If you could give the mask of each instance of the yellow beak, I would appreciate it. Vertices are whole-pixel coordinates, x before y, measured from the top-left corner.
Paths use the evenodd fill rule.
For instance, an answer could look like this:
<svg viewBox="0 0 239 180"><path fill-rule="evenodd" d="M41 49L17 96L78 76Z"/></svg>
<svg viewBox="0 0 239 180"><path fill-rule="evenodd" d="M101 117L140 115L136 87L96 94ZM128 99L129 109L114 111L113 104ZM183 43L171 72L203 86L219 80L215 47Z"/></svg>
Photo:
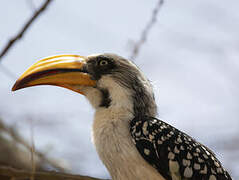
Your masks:
<svg viewBox="0 0 239 180"><path fill-rule="evenodd" d="M90 76L84 71L82 67L86 62L86 58L82 56L76 55L56 55L58 56L53 56L45 58L39 61L34 64L17 80L12 89L12 91L16 91L16 90L32 86L41 85L53 85L63 87L74 91L83 94L79 89L79 86L94 86L96 83L96 81L90 79Z"/></svg>

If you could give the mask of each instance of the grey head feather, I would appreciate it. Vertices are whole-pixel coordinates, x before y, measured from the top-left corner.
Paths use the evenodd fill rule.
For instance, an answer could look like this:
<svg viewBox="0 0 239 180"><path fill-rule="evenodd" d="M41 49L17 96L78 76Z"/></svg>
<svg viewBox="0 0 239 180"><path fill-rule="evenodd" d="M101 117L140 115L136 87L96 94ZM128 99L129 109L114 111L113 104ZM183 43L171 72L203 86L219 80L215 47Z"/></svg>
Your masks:
<svg viewBox="0 0 239 180"><path fill-rule="evenodd" d="M137 116L150 116L155 117L157 113L157 107L155 101L153 90L152 86L150 82L144 75L141 71L139 67L138 67L132 62L122 57L112 54L104 54L105 56L112 57L114 58L117 64L117 68L114 69L111 74L114 79L122 86L126 88L130 91L131 91L134 109L134 115Z"/></svg>

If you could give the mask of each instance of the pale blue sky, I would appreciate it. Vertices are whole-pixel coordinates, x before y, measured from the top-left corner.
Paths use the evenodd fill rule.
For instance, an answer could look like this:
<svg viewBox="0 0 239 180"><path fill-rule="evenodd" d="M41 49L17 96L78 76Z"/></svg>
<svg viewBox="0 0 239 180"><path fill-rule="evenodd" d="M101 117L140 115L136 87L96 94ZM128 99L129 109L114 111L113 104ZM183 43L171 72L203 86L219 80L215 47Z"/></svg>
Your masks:
<svg viewBox="0 0 239 180"><path fill-rule="evenodd" d="M200 0L192 1L188 0L174 1L170 0L165 2L159 14L158 21L152 30L136 61L137 65L144 71L146 75L154 84L160 118L186 132L215 151L219 158L227 169L234 175L235 179L239 177L239 149L232 144L238 144L239 126L239 42L239 15L238 11L239 1L233 0L226 2L222 0ZM32 26L21 41L17 43L11 51L3 59L2 64L7 67L18 76L38 59L50 55L68 53L77 53L81 55L87 55L95 53L110 52L126 57L130 56L133 42L137 41L142 30L150 18L152 10L156 4L156 0L151 1L141 0L127 0L115 1L103 0L99 1L93 0L83 1L71 0L67 1L57 0L51 4L49 8ZM24 89L14 93L9 90L15 81L3 74L0 64L0 114L8 124L17 125L21 134L28 138L30 137L29 123L26 119L33 118L35 125L35 143L37 148L44 150L50 145L54 148L49 152L49 156L59 159L63 159L70 165L74 172L101 177L108 177L108 173L99 160L90 139L91 127L93 116L93 110L85 99L80 95L65 89L47 86ZM1 2L0 11L0 48L2 48L11 36L15 35L22 26L31 15L33 10L29 5L27 0L10 0ZM36 6L40 6L41 0L32 0Z"/></svg>

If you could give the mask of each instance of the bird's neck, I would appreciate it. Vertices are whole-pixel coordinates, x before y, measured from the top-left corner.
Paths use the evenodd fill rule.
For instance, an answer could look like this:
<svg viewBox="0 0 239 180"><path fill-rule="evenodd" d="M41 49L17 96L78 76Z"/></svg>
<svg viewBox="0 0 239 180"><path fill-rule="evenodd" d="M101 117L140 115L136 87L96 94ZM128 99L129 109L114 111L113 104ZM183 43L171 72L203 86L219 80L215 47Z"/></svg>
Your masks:
<svg viewBox="0 0 239 180"><path fill-rule="evenodd" d="M102 106L97 107L95 113L94 117L94 121L92 131L92 139L100 158L103 162L109 171L113 179L119 179L114 177L113 177L117 169L117 164L120 165L119 163L123 163L123 159L126 159L124 155L122 155L124 149L131 147L132 140L130 139L129 124L130 120L133 119L134 114L133 111L133 104L129 97L129 94L122 89L116 84L114 89L108 86L107 89L110 95L110 105L107 107L100 107ZM115 174L121 174L120 172Z"/></svg>
<svg viewBox="0 0 239 180"><path fill-rule="evenodd" d="M102 79L103 85L99 81L99 88L101 88L101 96L102 98L100 104L96 109L96 111L100 110L101 111L103 106L104 109L105 107L105 111L111 111L109 112L116 111L114 112L122 111L130 116L133 115L133 117L144 116L150 116L154 117L157 113L157 109L151 85L150 84L147 80L145 81L137 79L135 79L135 82L131 84L126 86L114 81L112 78L105 77L103 78Z"/></svg>
<svg viewBox="0 0 239 180"><path fill-rule="evenodd" d="M99 106L96 110L94 118L92 133L92 139L95 145L97 151L101 159L109 171L113 179L114 180L139 179L140 176L135 172L140 172L135 164L141 164L142 171L146 172L145 171L145 166L147 165L142 165L141 161L137 162L141 158L134 146L130 133L130 121L136 117L134 116L145 116L145 114L154 116L155 110L151 110L147 109L153 106L146 103L142 102L149 97L141 97L146 94L136 94L139 89L138 88L134 94L126 88L124 88L118 84L114 84L112 88L108 85L107 89L110 101L110 105L106 107ZM142 179L146 179L146 177L142 177ZM132 99L136 97L136 100Z"/></svg>
<svg viewBox="0 0 239 180"><path fill-rule="evenodd" d="M132 94L132 99L133 105L134 117L145 117L143 116L155 117L157 113L157 108L154 97L153 92L152 93L151 89L146 89L149 87L147 86L141 86L135 88Z"/></svg>

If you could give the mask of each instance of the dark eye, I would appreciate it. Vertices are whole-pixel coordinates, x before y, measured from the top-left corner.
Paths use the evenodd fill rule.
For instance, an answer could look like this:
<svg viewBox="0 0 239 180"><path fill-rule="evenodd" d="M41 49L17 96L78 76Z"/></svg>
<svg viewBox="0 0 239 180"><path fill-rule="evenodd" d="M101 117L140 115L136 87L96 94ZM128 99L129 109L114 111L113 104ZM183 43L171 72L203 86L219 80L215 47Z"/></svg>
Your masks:
<svg viewBox="0 0 239 180"><path fill-rule="evenodd" d="M101 60L99 63L100 66L104 66L108 64L108 61L106 60Z"/></svg>

